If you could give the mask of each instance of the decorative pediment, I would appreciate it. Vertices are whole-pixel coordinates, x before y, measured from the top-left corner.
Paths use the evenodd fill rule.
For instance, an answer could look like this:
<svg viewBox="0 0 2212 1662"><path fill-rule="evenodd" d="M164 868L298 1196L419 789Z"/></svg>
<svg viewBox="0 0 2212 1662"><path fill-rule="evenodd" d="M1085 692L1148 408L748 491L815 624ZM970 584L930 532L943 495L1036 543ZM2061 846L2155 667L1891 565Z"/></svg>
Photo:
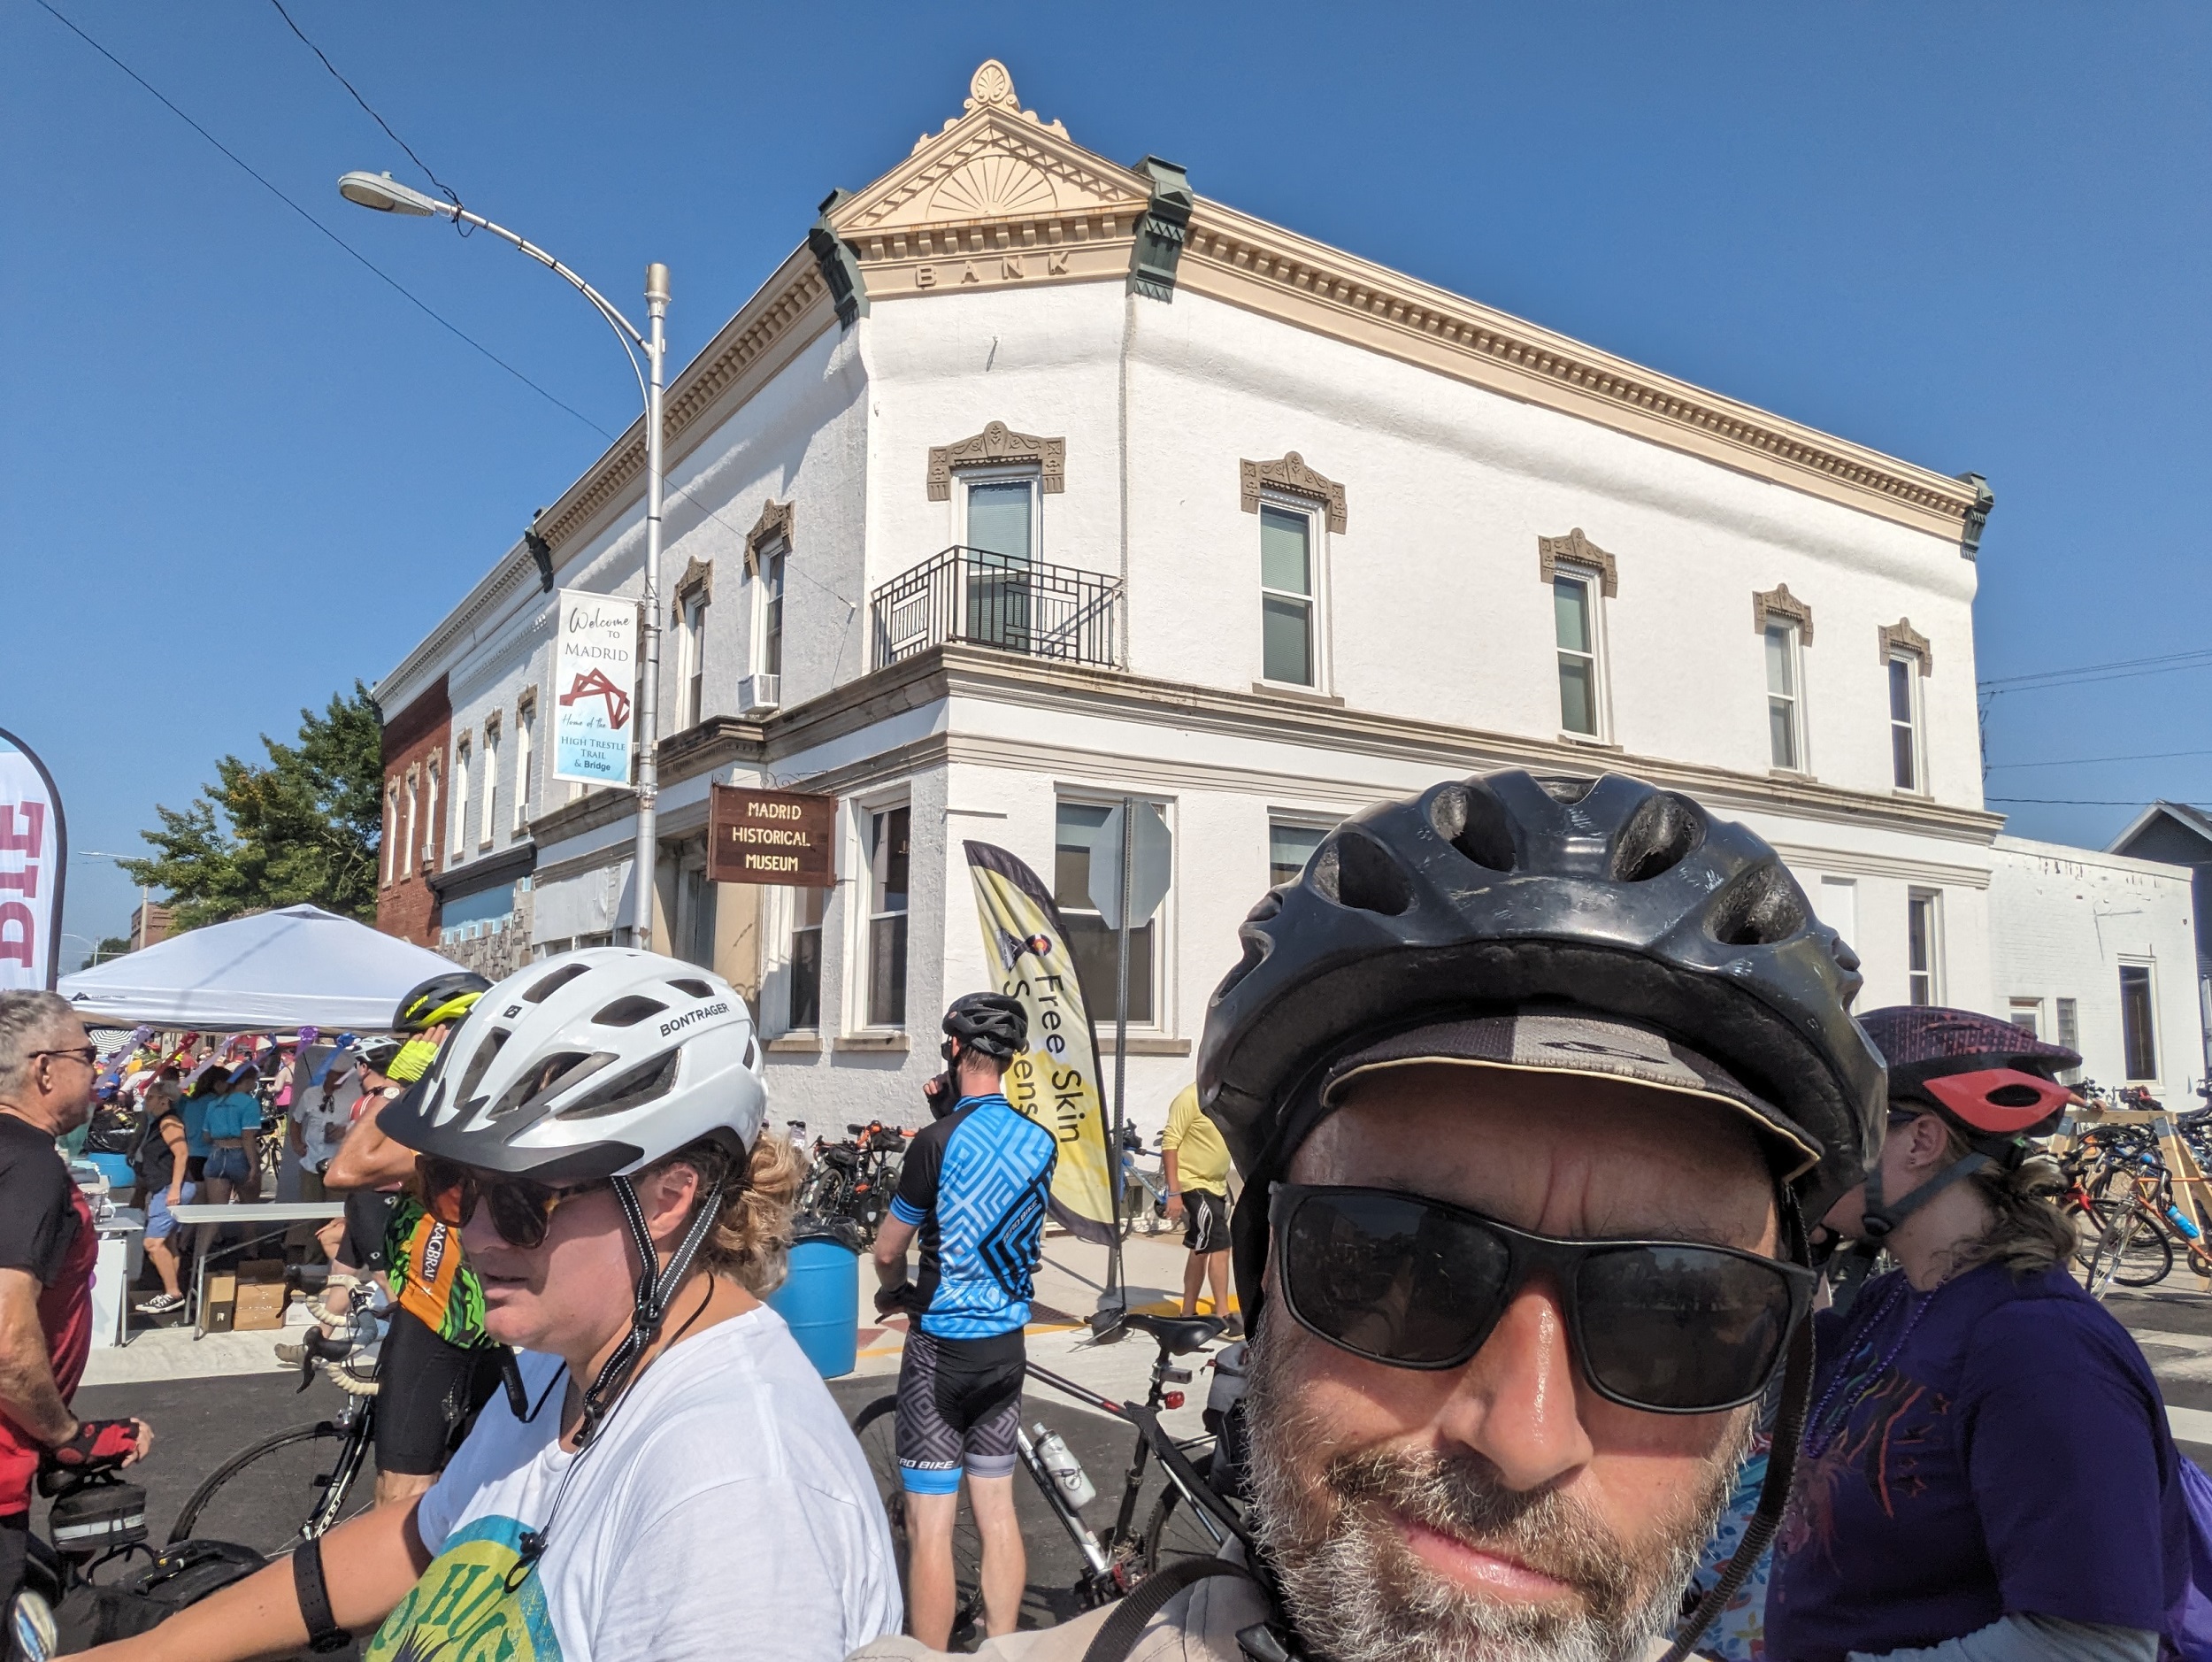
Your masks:
<svg viewBox="0 0 2212 1662"><path fill-rule="evenodd" d="M1617 596L1617 573L1615 556L1590 542L1578 526L1563 537L1539 536L1540 572L1542 581L1552 581L1558 566L1563 564L1597 572L1600 575L1603 596L1609 598Z"/></svg>
<svg viewBox="0 0 2212 1662"><path fill-rule="evenodd" d="M674 586L671 621L680 621L682 610L695 600L710 601L713 570L711 563L694 556L688 559L685 571Z"/></svg>
<svg viewBox="0 0 2212 1662"><path fill-rule="evenodd" d="M1755 631L1763 634L1770 621L1777 619L1794 623L1798 627L1801 642L1810 645L1814 637L1812 612L1809 605L1791 594L1784 582L1772 590L1754 593Z"/></svg>
<svg viewBox="0 0 2212 1662"><path fill-rule="evenodd" d="M1902 654L1916 657L1921 675L1932 675L1932 658L1931 642L1910 625L1909 618L1901 618L1894 626L1880 626L1878 631L1881 661L1886 664L1894 655Z"/></svg>
<svg viewBox="0 0 2212 1662"><path fill-rule="evenodd" d="M1021 108L1005 66L993 59L976 71L964 110L936 134L924 135L906 162L862 191L828 208L832 229L858 256L871 298L936 289L1097 276L1126 271L1129 242L1151 196L1151 181L1073 143L1062 126Z"/></svg>
<svg viewBox="0 0 2212 1662"><path fill-rule="evenodd" d="M953 471L960 467L1031 464L1039 466L1041 493L1058 494L1064 490L1065 438L1042 437L1013 432L1004 423L993 421L979 435L956 443L930 449L926 495L931 501L949 501Z"/></svg>
<svg viewBox="0 0 2212 1662"><path fill-rule="evenodd" d="M1240 460L1240 506L1245 512L1258 512L1263 490L1271 489L1318 500L1325 509L1328 530L1341 535L1347 528L1347 501L1345 487L1310 468L1294 450L1278 460Z"/></svg>
<svg viewBox="0 0 2212 1662"><path fill-rule="evenodd" d="M787 549L793 543L794 506L788 503L780 504L772 499L764 503L759 519L747 535L745 542L747 571L757 576L760 551L780 540Z"/></svg>

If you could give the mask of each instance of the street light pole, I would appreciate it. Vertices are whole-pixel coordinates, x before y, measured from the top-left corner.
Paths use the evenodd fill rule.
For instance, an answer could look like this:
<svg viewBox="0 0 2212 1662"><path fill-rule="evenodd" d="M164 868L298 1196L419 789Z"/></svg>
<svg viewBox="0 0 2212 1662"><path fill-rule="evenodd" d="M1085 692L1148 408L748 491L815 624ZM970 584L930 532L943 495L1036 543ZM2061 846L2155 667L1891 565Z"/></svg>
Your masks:
<svg viewBox="0 0 2212 1662"><path fill-rule="evenodd" d="M371 210L414 217L442 216L491 233L561 276L586 297L615 330L639 383L646 411L646 543L643 576L642 673L637 712L636 840L634 873L633 944L649 950L652 940L657 864L657 737L662 626L658 607L663 507L664 322L671 295L669 268L657 261L647 266L648 330L641 331L578 273L529 241L454 202L437 200L397 182L388 175L357 171L342 175L337 189L345 199ZM647 360L641 371L638 352Z"/></svg>

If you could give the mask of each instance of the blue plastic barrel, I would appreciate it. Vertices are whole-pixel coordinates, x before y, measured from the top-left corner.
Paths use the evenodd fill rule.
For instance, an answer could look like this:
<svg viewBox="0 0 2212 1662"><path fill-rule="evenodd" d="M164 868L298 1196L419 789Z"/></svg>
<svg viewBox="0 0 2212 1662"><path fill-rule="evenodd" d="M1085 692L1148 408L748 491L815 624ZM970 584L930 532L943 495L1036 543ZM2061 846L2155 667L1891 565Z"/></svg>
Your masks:
<svg viewBox="0 0 2212 1662"><path fill-rule="evenodd" d="M136 1176L128 1158L122 1154L94 1152L82 1155L81 1158L96 1166L106 1176L111 1192L119 1195L136 1186Z"/></svg>
<svg viewBox="0 0 2212 1662"><path fill-rule="evenodd" d="M767 1302L785 1320L803 1351L826 1380L851 1373L856 1367L858 1335L859 1255L853 1246L832 1235L801 1235L790 1250L788 1276Z"/></svg>

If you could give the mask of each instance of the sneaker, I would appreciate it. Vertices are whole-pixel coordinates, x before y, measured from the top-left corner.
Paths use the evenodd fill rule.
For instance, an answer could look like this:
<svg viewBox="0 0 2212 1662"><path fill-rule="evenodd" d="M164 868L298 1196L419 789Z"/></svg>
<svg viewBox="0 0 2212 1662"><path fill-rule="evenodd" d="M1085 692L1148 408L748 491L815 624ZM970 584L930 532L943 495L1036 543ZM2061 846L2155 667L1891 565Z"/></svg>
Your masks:
<svg viewBox="0 0 2212 1662"><path fill-rule="evenodd" d="M297 1367L305 1360L306 1351L304 1343L278 1343L273 1346L276 1360L288 1367Z"/></svg>
<svg viewBox="0 0 2212 1662"><path fill-rule="evenodd" d="M163 1315L181 1310L187 1302L181 1295L163 1292L137 1304L134 1307L139 1313L151 1315Z"/></svg>

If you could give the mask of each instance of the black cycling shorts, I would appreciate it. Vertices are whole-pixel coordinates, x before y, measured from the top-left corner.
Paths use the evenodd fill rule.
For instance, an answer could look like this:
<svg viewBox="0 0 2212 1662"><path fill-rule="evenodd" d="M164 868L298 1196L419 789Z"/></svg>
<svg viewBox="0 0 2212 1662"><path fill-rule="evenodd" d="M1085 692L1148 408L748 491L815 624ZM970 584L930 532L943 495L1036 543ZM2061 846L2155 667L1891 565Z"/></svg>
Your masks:
<svg viewBox="0 0 2212 1662"><path fill-rule="evenodd" d="M963 1469L977 1479L1010 1477L1017 1464L1021 1397L1025 1365L1025 1336L1021 1329L986 1338L945 1340L916 1328L908 1335L898 1382L895 1445L903 1489L915 1494L952 1494L957 1490Z"/></svg>
<svg viewBox="0 0 2212 1662"><path fill-rule="evenodd" d="M501 1347L488 1345L465 1348L450 1345L407 1310L395 1307L380 1356L374 1439L379 1472L432 1477L442 1472L485 1404L501 1386Z"/></svg>
<svg viewBox="0 0 2212 1662"><path fill-rule="evenodd" d="M387 1227L401 1195L396 1191L356 1189L344 1192L345 1234L341 1256L365 1276L388 1270L385 1251Z"/></svg>
<svg viewBox="0 0 2212 1662"><path fill-rule="evenodd" d="M1185 1247L1191 1252L1206 1255L1230 1250L1229 1206L1225 1195L1202 1189L1187 1189L1182 1191L1186 1217Z"/></svg>

